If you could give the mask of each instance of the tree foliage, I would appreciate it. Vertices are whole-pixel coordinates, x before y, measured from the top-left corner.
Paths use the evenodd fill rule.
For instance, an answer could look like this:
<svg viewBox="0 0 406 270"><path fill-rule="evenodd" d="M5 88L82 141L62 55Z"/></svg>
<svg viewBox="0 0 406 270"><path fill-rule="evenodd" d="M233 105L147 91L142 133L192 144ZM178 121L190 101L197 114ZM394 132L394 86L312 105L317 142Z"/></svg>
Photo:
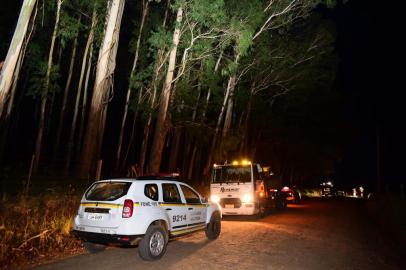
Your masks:
<svg viewBox="0 0 406 270"><path fill-rule="evenodd" d="M254 150L263 144L277 150L269 158L283 170L294 167L301 172L316 165L308 164L309 156L319 157L311 160L335 162L339 156L338 146L342 142L331 133L339 119L333 110L338 108L338 97L334 89L337 60L334 50L334 25L320 17L315 10L318 5L334 6L334 0L186 0L158 1L145 0L141 1L128 1L124 15L132 18L123 18L121 35L130 38L120 39L118 56L130 59L134 57L139 34L141 38L137 68L133 73L127 59L117 59L117 68L121 74L116 73L107 102L113 104L111 119L107 124L107 136L109 140L117 136L114 127L125 104L123 97L127 88L132 93L129 103L130 116L125 125L124 143L131 155L126 162L139 163L140 149L146 136L141 135L145 126L156 123L161 91L168 68L168 58L173 45L173 31L180 28L180 37L176 58L169 109L167 144L163 154L165 160L171 159L168 150L173 141L173 130L179 126L185 143L175 151L184 151L183 160L175 161L179 165L192 156L194 147L198 149L194 154L203 164L208 155L205 149L209 147L218 125L224 121L219 115L224 106L230 109L232 120L228 137L217 143L213 159L220 161L242 153L256 155ZM91 28L92 14L97 14L97 21L87 75L90 86L94 80L94 69L105 29L105 17L111 1L99 0L63 0L54 59L50 78L49 91L44 89L44 82L47 66L47 53L53 27L56 0L47 0L37 6L39 16L35 21L33 38L28 47L27 59L24 63L25 75L20 79L29 83L19 89L20 96L42 97L44 93L55 94L54 110L58 111L62 96L60 85L64 85L68 71L68 59L71 54L71 47L77 37L78 48L84 48ZM143 6L147 3L149 7L142 35L139 31ZM102 153L108 160L115 144L104 143ZM226 95L231 79L235 81L235 88L228 101ZM91 102L89 92L87 96L79 95L80 103L85 105ZM176 23L176 13L180 6L183 10L183 21ZM73 112L73 93L68 104L68 112ZM73 80L79 80L79 69L74 69ZM83 52L79 50L75 61L82 60ZM87 117L83 117L82 124L86 124ZM89 113L84 106L83 115ZM145 144L150 148L151 142Z"/></svg>

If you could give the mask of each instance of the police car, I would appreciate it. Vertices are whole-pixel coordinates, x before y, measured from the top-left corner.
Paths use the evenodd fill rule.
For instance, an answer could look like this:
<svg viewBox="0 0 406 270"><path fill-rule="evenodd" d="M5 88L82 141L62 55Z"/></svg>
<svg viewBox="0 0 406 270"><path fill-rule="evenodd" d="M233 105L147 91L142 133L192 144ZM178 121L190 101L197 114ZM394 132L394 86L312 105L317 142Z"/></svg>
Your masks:
<svg viewBox="0 0 406 270"><path fill-rule="evenodd" d="M138 252L141 258L148 260L155 260L161 258L165 253L169 239L199 231L204 230L208 239L215 239L219 236L221 229L221 208L215 203L209 203L190 186L182 182L156 177L145 177L141 179L117 179L97 181L88 188L82 198L78 212L74 220L73 233L80 239L84 241L85 248L92 252L103 251L107 245L138 245Z"/></svg>

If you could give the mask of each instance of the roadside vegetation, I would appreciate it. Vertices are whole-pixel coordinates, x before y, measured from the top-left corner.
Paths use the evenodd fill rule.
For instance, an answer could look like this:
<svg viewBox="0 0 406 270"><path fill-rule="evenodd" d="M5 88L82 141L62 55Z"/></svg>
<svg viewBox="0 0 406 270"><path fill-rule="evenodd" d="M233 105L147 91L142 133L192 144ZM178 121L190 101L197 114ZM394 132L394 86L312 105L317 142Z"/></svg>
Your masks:
<svg viewBox="0 0 406 270"><path fill-rule="evenodd" d="M62 193L51 188L36 196L29 196L22 194L8 198L3 198L0 204L0 269L5 269L17 267L31 263L36 263L41 259L49 259L55 255L77 253L82 249L80 241L76 240L70 233L74 215L77 210L80 198L71 187Z"/></svg>

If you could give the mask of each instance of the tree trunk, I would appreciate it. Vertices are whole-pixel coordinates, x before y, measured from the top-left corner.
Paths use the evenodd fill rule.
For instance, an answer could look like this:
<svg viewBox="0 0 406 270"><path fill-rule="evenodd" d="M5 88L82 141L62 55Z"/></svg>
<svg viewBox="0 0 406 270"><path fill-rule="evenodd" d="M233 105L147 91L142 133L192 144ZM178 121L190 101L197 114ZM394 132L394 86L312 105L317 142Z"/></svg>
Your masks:
<svg viewBox="0 0 406 270"><path fill-rule="evenodd" d="M113 80L112 79L115 68L115 61L117 50L119 37L119 33L125 0L110 0L106 20L106 24L103 41L99 53L98 63L96 69L96 76L91 106L90 108L88 125L86 130L84 148L83 148L81 157L82 159L80 171L80 177L85 178L94 170L95 161L99 159L102 142L104 133L107 105L109 101L109 93L113 85Z"/></svg>
<svg viewBox="0 0 406 270"><path fill-rule="evenodd" d="M170 153L171 153L169 161L169 172L173 172L177 171L177 164L179 152L180 143L181 135L181 128L179 127L175 127L173 132L174 132L173 138L172 140L171 149Z"/></svg>
<svg viewBox="0 0 406 270"><path fill-rule="evenodd" d="M16 90L22 65L24 59L27 46L35 27L35 21L37 13L37 9L36 8L34 15L32 16L31 23L31 28L29 34L25 37L17 63L13 78L12 87L10 98L9 103L8 101L7 112L5 121L7 125L7 123L11 115L11 112L13 108L14 100L16 94ZM0 112L0 119L1 117L1 110ZM1 68L0 71L1 73Z"/></svg>
<svg viewBox="0 0 406 270"><path fill-rule="evenodd" d="M143 94L143 88L141 88L139 92L137 104L136 108L134 113L132 126L131 133L128 144L127 150L123 159L121 169L120 167L120 171L123 171L126 164L126 162L128 158L128 156L132 147L135 135L137 121L138 115L138 110ZM142 175L142 171L143 169L141 166L140 168L140 172Z"/></svg>
<svg viewBox="0 0 406 270"><path fill-rule="evenodd" d="M167 130L166 123L167 111L169 103L171 92L172 81L175 67L176 63L176 59L177 49L180 37L180 27L183 17L183 8L179 7L177 11L176 25L175 30L173 36L173 45L170 53L167 72L165 81L163 87L159 111L156 125L153 144L151 154L149 165L150 169L152 173L158 173L160 169L162 154L166 136Z"/></svg>
<svg viewBox="0 0 406 270"><path fill-rule="evenodd" d="M137 40L135 54L133 64L130 76L131 79L135 74L136 69L139 56L139 52L141 41L142 34L144 26L144 23L148 13L149 5L149 0L143 0L143 8L141 22L139 30L139 32ZM130 99L131 91L130 87L128 87L127 92L126 102L122 121L121 126L119 138L117 151L116 158L116 168L118 168L120 160L122 144L124 132L125 124L127 116L129 104Z"/></svg>
<svg viewBox="0 0 406 270"><path fill-rule="evenodd" d="M13 83L13 77L16 71L18 71L21 67L21 65L17 65L20 57L23 57L22 50L28 28L32 14L32 12L36 4L37 0L24 0L20 13L15 31L5 60L2 67L0 75L0 118L1 118L6 102L9 97L11 88Z"/></svg>
<svg viewBox="0 0 406 270"><path fill-rule="evenodd" d="M215 130L209 151L206 163L203 174L207 177L211 166L212 160L213 155L217 141L218 134L219 134L225 109L229 98L230 92L230 86L231 80L229 80L225 95L223 101L222 107L221 107Z"/></svg>
<svg viewBox="0 0 406 270"><path fill-rule="evenodd" d="M144 135L141 147L140 156L139 161L140 159L140 166L141 174L145 173L144 172L146 160L146 155L148 144L150 132L150 128L152 120L152 112L155 108L156 99L160 68L163 63L164 59L164 51L160 48L157 53L157 60L155 64L153 81L152 80L150 85L153 90L152 98L150 100L150 109L144 129L143 133ZM163 19L162 27L165 28L167 20L169 8L170 8L170 0L167 1L167 6L165 10L164 21Z"/></svg>
<svg viewBox="0 0 406 270"><path fill-rule="evenodd" d="M58 0L57 3L56 19L55 22L52 36L50 49L49 53L47 71L44 84L44 89L45 91L42 96L41 100L40 117L35 148L35 156L33 170L34 174L37 171L41 153L42 141L44 131L45 123L45 117L47 101L47 96L49 91L50 77L52 68L53 60L53 53L56 39L59 27L60 13L62 2L62 0Z"/></svg>
<svg viewBox="0 0 406 270"><path fill-rule="evenodd" d="M60 140L62 132L64 119L66 111L67 103L69 95L70 87L73 71L73 67L74 67L77 49L78 42L78 38L79 30L76 34L73 45L72 53L70 62L69 71L66 83L65 88L62 104L61 112L60 113L57 131L57 135L55 144L54 153L54 161L56 157L59 149ZM79 24L80 22L80 17L78 22Z"/></svg>
<svg viewBox="0 0 406 270"><path fill-rule="evenodd" d="M229 97L227 107L227 111L225 117L223 129L223 135L222 133L223 138L227 136L228 133L231 126L234 106L234 94L237 81L237 76L238 75L234 74L230 76L228 84ZM238 64L240 56L238 53L235 58L235 63Z"/></svg>
<svg viewBox="0 0 406 270"><path fill-rule="evenodd" d="M247 154L246 150L245 152L245 148L247 137L247 133L249 120L251 115L252 104L252 100L254 92L254 86L252 86L250 96L247 105L246 111L246 115L244 121L244 123L242 129L243 129L240 146L239 150L240 156Z"/></svg>
<svg viewBox="0 0 406 270"><path fill-rule="evenodd" d="M80 101L82 89L83 81L85 74L87 64L89 71L90 67L90 62L92 61L87 62L89 57L91 60L91 53L89 56L89 49L92 45L94 37L94 31L97 21L96 11L93 11L91 27L88 37L83 57L82 61L81 70L76 97L74 110L68 143L67 155L65 156L67 157L65 165L65 169L68 170L71 164L73 151L75 134L77 123L77 118L79 110ZM86 97L83 98L86 99Z"/></svg>
<svg viewBox="0 0 406 270"><path fill-rule="evenodd" d="M228 86L229 89L227 91L229 92L229 96L227 104L227 109L224 122L222 137L225 138L228 134L229 130L231 126L232 120L233 111L234 103L234 94L236 83L236 75L232 75L229 79Z"/></svg>
<svg viewBox="0 0 406 270"><path fill-rule="evenodd" d="M92 68L93 48L94 48L93 39L92 41L88 57L86 76L85 80L82 103L81 108L81 116L79 133L78 138L77 149L77 153L80 153L82 148L84 128L85 128L86 116L87 111L88 95L89 83L90 75Z"/></svg>
<svg viewBox="0 0 406 270"><path fill-rule="evenodd" d="M187 179L192 179L193 174L193 170L196 156L197 150L197 141L195 140L192 152L191 157L189 161L189 165Z"/></svg>

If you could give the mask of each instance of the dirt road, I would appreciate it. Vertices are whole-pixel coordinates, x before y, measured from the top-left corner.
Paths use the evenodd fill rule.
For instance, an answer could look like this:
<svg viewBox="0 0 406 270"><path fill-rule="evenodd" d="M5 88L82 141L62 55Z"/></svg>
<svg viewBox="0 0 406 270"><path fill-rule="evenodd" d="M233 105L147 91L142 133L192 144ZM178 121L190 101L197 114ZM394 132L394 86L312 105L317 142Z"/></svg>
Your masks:
<svg viewBox="0 0 406 270"><path fill-rule="evenodd" d="M95 269L99 270L110 269L178 269L182 270L191 269L263 269L405 269L405 258L402 249L396 247L390 236L371 222L364 213L363 202L354 200L311 200L299 205L290 205L287 211L272 213L264 219L248 221L240 218L223 220L221 237L214 241L208 241L202 232L170 242L166 254L160 261L152 262L145 262L138 257L137 248L110 248L100 254L84 254L54 263L35 268L36 269L65 269L84 270Z"/></svg>

